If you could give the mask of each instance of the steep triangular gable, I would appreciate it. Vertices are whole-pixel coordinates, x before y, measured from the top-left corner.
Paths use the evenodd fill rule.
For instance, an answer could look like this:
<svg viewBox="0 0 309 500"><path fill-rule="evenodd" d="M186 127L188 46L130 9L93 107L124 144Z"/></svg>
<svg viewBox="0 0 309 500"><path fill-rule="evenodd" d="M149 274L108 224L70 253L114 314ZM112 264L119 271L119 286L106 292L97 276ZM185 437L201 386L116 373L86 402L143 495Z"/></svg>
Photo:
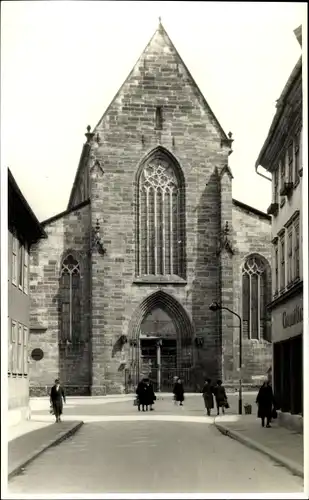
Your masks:
<svg viewBox="0 0 309 500"><path fill-rule="evenodd" d="M168 35L161 22L160 22L158 27L150 41L144 50L125 81L106 110L94 129L94 133L109 112L114 103L119 97L127 84L138 71L138 68L142 65L143 61L147 61L147 57L150 57L156 53L156 47L160 46L160 42L164 41L165 47L170 49L172 54L174 55L178 63L178 71L182 69L185 73L191 85L195 92L196 97L200 103L212 118L213 122L221 136L221 140L225 142L228 146L230 144L230 140L227 136L224 131L199 88L175 47Z"/></svg>

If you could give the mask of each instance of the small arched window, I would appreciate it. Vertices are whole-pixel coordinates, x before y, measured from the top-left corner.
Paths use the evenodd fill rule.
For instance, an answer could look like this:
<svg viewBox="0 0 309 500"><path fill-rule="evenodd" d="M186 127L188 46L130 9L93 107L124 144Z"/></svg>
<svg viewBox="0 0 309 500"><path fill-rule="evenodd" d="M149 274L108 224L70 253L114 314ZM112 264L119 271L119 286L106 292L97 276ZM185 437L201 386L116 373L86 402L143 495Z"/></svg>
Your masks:
<svg viewBox="0 0 309 500"><path fill-rule="evenodd" d="M170 157L162 151L158 151L145 162L138 178L137 191L137 266L136 275L141 276L151 275L158 276L176 275L183 278L184 272L184 244L185 234L184 181L180 169Z"/></svg>
<svg viewBox="0 0 309 500"><path fill-rule="evenodd" d="M268 294L268 284L267 267L263 260L257 256L250 256L246 261L242 269L242 308L243 330L243 334L250 339L262 339L269 340L267 319L267 311L266 307Z"/></svg>
<svg viewBox="0 0 309 500"><path fill-rule="evenodd" d="M67 340L73 343L76 341L80 340L81 332L81 312L80 308L81 304L81 291L80 268L78 261L74 259L72 255L68 255L63 261L61 270L60 287L61 313L61 338L63 341Z"/></svg>

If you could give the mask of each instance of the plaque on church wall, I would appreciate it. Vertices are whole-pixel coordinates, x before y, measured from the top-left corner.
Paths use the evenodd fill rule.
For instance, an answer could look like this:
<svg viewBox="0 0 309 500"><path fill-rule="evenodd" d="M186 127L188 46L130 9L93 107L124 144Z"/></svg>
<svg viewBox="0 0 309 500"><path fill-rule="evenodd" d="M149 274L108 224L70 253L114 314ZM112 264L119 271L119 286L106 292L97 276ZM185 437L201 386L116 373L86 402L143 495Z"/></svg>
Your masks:
<svg viewBox="0 0 309 500"><path fill-rule="evenodd" d="M36 348L32 350L31 356L33 360L38 361L42 360L44 356L42 349L38 348Z"/></svg>

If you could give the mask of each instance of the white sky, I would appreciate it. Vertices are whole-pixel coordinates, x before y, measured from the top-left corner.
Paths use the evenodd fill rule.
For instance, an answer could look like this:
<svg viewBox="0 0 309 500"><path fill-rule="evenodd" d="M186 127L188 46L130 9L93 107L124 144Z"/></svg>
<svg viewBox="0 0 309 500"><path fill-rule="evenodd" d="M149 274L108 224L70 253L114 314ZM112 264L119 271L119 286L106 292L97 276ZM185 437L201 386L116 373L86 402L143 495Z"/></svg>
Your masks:
<svg viewBox="0 0 309 500"><path fill-rule="evenodd" d="M170 37L226 133L231 131L235 140L230 162L234 177L232 194L236 199L265 211L270 202L270 183L256 175L254 165L267 134L275 109L275 103L301 53L300 47L293 32L306 18L306 3L194 2L106 2L63 1L16 2L2 2L1 29L1 162L2 168L9 167L27 200L40 221L66 209L84 139L87 125L95 126L136 62L156 29L159 15Z"/></svg>

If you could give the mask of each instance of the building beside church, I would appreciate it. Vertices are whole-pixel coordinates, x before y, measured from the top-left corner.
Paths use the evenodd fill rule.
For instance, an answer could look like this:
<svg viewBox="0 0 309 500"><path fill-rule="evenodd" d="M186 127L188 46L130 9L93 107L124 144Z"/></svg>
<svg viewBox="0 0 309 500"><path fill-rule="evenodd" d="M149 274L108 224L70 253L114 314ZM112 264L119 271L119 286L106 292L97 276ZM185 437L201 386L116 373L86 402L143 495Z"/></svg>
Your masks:
<svg viewBox="0 0 309 500"><path fill-rule="evenodd" d="M287 82L277 103L277 109L267 137L256 163L272 174L273 198L267 213L272 215L273 272L272 287L272 300L269 306L272 317L273 359L273 382L276 401L282 412L297 415L303 412L303 292L302 237L302 174L303 170L302 147L302 132L303 128L302 111L302 57L300 57ZM301 46L302 30L301 26L294 32Z"/></svg>
<svg viewBox="0 0 309 500"><path fill-rule="evenodd" d="M8 401L9 423L12 424L29 417L29 378L28 363L30 311L29 284L29 252L31 245L46 236L45 232L21 192L10 170L8 170L8 297Z"/></svg>
<svg viewBox="0 0 309 500"><path fill-rule="evenodd" d="M31 250L30 390L32 395L43 395L59 375L69 394L101 395L132 390L140 377L146 374L154 380L156 389L170 390L174 375L182 376L187 390L198 390L205 377L222 378L227 385L238 385L238 323L226 310L215 314L208 309L214 299L243 316L243 380L246 385L256 384L256 379L266 374L271 362L271 324L266 305L271 299L271 217L232 198L232 175L228 162L232 149L232 134L226 135L164 29L161 23L125 82L92 132L89 126L66 212L42 222L47 238L38 242Z"/></svg>

